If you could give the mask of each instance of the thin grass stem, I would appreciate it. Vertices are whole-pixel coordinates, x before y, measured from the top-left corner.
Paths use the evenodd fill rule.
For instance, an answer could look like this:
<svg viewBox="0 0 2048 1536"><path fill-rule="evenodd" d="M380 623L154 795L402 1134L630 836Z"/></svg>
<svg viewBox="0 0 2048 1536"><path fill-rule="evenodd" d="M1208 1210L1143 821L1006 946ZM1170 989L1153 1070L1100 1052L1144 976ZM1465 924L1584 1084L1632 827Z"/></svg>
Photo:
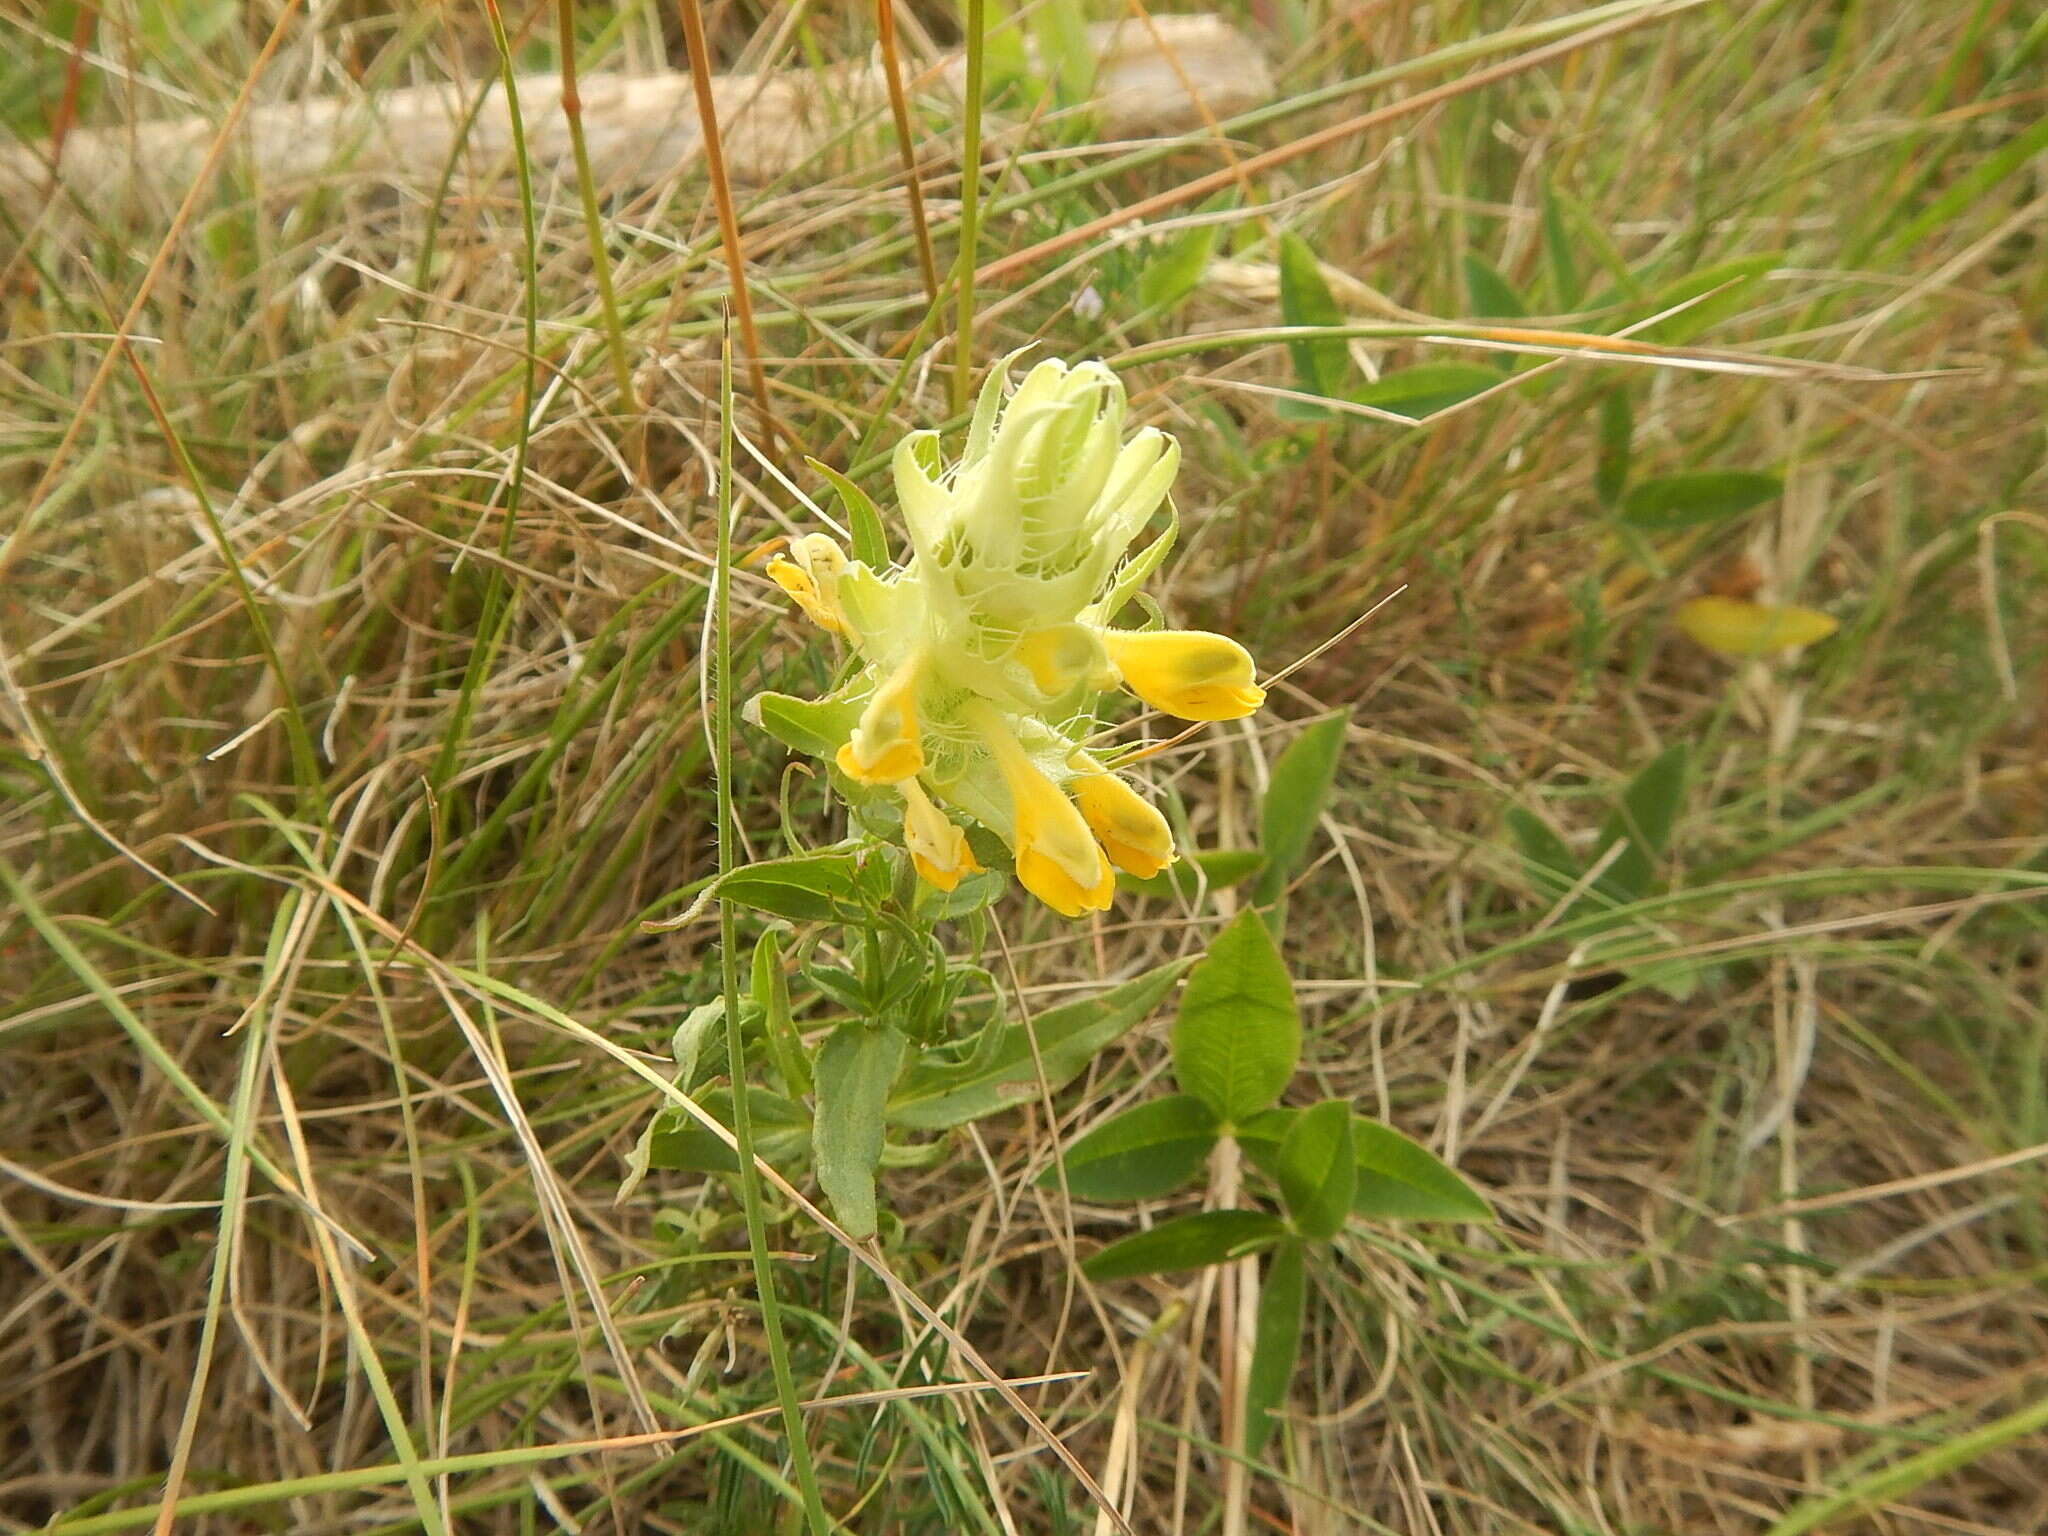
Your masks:
<svg viewBox="0 0 2048 1536"><path fill-rule="evenodd" d="M981 138L985 56L985 0L967 0L965 47L966 67L963 109L962 175L959 243L956 265L956 366L952 381L951 404L955 416L966 412L973 371L973 330L977 247L980 215Z"/></svg>
<svg viewBox="0 0 2048 1536"><path fill-rule="evenodd" d="M622 412L637 416L639 409L624 332L615 297L603 223L587 146L577 72L574 16L575 0L559 0L559 37L562 109L570 140L595 282Z"/></svg>

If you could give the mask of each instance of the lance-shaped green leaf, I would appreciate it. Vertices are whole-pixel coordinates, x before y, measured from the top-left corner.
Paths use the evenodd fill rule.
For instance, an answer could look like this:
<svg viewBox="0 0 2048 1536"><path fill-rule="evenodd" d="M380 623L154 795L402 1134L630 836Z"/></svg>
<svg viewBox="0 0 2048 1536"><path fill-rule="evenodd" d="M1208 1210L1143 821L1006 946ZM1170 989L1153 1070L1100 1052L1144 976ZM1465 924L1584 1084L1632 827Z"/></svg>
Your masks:
<svg viewBox="0 0 2048 1536"><path fill-rule="evenodd" d="M1346 318L1332 295L1313 250L1299 236L1289 232L1279 238L1280 307L1284 324L1290 327L1342 327ZM1340 335L1289 340L1288 347L1302 391L1331 398L1342 397L1352 367L1346 339ZM1321 409L1312 407L1289 414L1322 414Z"/></svg>
<svg viewBox="0 0 2048 1536"><path fill-rule="evenodd" d="M848 513L854 557L877 572L886 570L891 561L886 532L877 508L871 498L844 474L814 458L807 458L806 463L827 479L839 496Z"/></svg>
<svg viewBox="0 0 2048 1536"><path fill-rule="evenodd" d="M1215 1113L1206 1103L1189 1095L1176 1095L1132 1106L1100 1124L1076 1141L1064 1155L1066 1185L1072 1197L1090 1200L1139 1200L1160 1198L1185 1184L1201 1167L1218 1138L1219 1125ZM1039 1180L1043 1186L1056 1187L1060 1171L1052 1168Z"/></svg>
<svg viewBox="0 0 2048 1536"><path fill-rule="evenodd" d="M1619 904L1637 900L1652 890L1655 867L1666 851L1684 797L1689 765L1689 748L1682 741L1666 749L1635 775L1604 825L1592 859L1596 864L1617 844L1626 840L1629 846L1611 860L1596 885Z"/></svg>
<svg viewBox="0 0 2048 1536"><path fill-rule="evenodd" d="M1356 403L1420 420L1503 384L1502 375L1497 368L1471 363L1444 361L1416 365L1383 374L1380 378L1353 392L1350 398Z"/></svg>
<svg viewBox="0 0 2048 1536"><path fill-rule="evenodd" d="M1495 1219L1490 1203L1462 1178L1417 1142L1378 1122L1355 1114L1348 1128L1358 1171L1349 1204L1354 1215L1381 1221L1415 1220L1481 1222ZM1280 1147L1305 1111L1288 1108L1267 1110L1232 1129L1248 1163L1277 1182L1280 1178Z"/></svg>
<svg viewBox="0 0 2048 1536"><path fill-rule="evenodd" d="M1353 1116L1349 1130L1359 1172L1350 1205L1355 1214L1374 1220L1414 1220L1484 1222L1495 1219L1489 1202L1432 1153L1399 1132L1363 1116Z"/></svg>
<svg viewBox="0 0 2048 1536"><path fill-rule="evenodd" d="M841 1224L857 1240L872 1236L878 1227L874 1177L881 1160L886 1099L903 1060L905 1039L893 1029L857 1022L839 1026L824 1043L816 1062L816 1113L813 1132L814 1162L819 1182Z"/></svg>
<svg viewBox="0 0 2048 1536"><path fill-rule="evenodd" d="M1349 1214L1358 1173L1351 1132L1352 1114L1345 1101L1331 1099L1302 1112L1294 1121L1279 1146L1277 1172L1282 1195L1297 1231L1309 1239L1327 1239L1340 1230Z"/></svg>
<svg viewBox="0 0 2048 1536"><path fill-rule="evenodd" d="M1168 313L1196 289L1207 268L1225 225L1218 220L1193 225L1160 242L1138 275L1138 293L1142 305ZM1203 205L1203 211L1214 211L1230 205L1229 194Z"/></svg>
<svg viewBox="0 0 2048 1536"><path fill-rule="evenodd" d="M1096 1281L1200 1268L1257 1253L1288 1236L1285 1224L1269 1213L1238 1209L1227 1209L1184 1215L1112 1243L1083 1263L1083 1272Z"/></svg>
<svg viewBox="0 0 2048 1536"><path fill-rule="evenodd" d="M1516 319L1524 317L1528 312L1526 303L1509 279L1488 260L1474 252L1466 252L1462 263L1471 314L1478 319Z"/></svg>
<svg viewBox="0 0 2048 1536"><path fill-rule="evenodd" d="M1175 1076L1182 1090L1204 1100L1223 1121L1238 1122L1274 1104L1295 1071L1300 1049L1300 1026L1290 980L1268 930L1256 910L1247 907L1218 937L1191 973L1171 1039Z"/></svg>
<svg viewBox="0 0 2048 1536"><path fill-rule="evenodd" d="M1630 488L1622 498L1622 522L1644 532L1668 532L1720 523L1780 497L1784 483L1775 475L1743 470L1713 470L1682 473L1644 479Z"/></svg>
<svg viewBox="0 0 2048 1536"><path fill-rule="evenodd" d="M1306 726L1275 761L1261 806L1261 849L1268 861L1254 890L1253 900L1261 906L1276 900L1303 859L1329 796L1349 722L1349 712L1340 712Z"/></svg>
<svg viewBox="0 0 2048 1536"><path fill-rule="evenodd" d="M1056 1089L1080 1073L1097 1053L1148 1016L1189 966L1177 960L1087 999L1038 1014L1029 1035L1021 1022L992 1026L971 1060L961 1063L920 1063L910 1069L888 1107L890 1121L914 1130L938 1130L965 1123L1040 1097L1039 1067L1043 1068L1047 1088Z"/></svg>
<svg viewBox="0 0 2048 1536"><path fill-rule="evenodd" d="M800 921L834 921L857 924L865 920L872 889L863 881L859 855L848 851L814 853L752 863L723 876L712 888L715 895L770 914Z"/></svg>
<svg viewBox="0 0 2048 1536"><path fill-rule="evenodd" d="M749 700L741 713L750 725L764 730L792 751L809 756L830 758L849 737L860 716L863 705L858 701L831 697L813 700L772 692L762 692Z"/></svg>
<svg viewBox="0 0 2048 1536"><path fill-rule="evenodd" d="M1275 1425L1274 1410L1284 1401L1297 1365L1306 1291L1304 1243L1291 1238L1278 1246L1263 1279L1256 1316L1253 1353L1246 1389L1243 1453L1250 1458L1259 1454Z"/></svg>
<svg viewBox="0 0 2048 1536"><path fill-rule="evenodd" d="M1264 869L1267 861L1263 852L1251 849L1219 849L1188 853L1159 874L1143 879L1121 874L1118 878L1119 886L1134 893L1156 898L1176 898L1192 900L1204 889L1212 890L1237 884Z"/></svg>
<svg viewBox="0 0 2048 1536"><path fill-rule="evenodd" d="M648 1169L705 1173L737 1173L737 1161L727 1144L680 1108L671 1106L658 1111L628 1161L636 1184ZM751 1089L749 1100L758 1155L775 1165L787 1167L807 1150L811 1133L810 1119L801 1104L756 1087ZM730 1091L720 1088L695 1096L699 1104L719 1123L730 1126L733 1117Z"/></svg>
<svg viewBox="0 0 2048 1536"><path fill-rule="evenodd" d="M1634 423L1631 403L1626 388L1615 384L1601 396L1598 417L1598 450L1594 479L1595 493L1604 507L1614 507L1623 495L1630 471Z"/></svg>

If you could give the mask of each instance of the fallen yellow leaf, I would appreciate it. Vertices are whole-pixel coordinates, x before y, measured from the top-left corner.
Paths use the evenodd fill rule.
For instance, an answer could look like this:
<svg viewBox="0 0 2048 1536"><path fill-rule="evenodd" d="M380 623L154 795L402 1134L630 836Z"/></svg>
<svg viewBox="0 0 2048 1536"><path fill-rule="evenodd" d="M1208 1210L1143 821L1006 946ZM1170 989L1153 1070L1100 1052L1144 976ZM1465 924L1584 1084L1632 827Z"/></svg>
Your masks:
<svg viewBox="0 0 2048 1536"><path fill-rule="evenodd" d="M1749 657L1769 655L1810 645L1835 633L1839 621L1813 609L1789 605L1766 605L1718 594L1689 599L1676 610L1675 622L1683 633L1700 645L1723 655Z"/></svg>

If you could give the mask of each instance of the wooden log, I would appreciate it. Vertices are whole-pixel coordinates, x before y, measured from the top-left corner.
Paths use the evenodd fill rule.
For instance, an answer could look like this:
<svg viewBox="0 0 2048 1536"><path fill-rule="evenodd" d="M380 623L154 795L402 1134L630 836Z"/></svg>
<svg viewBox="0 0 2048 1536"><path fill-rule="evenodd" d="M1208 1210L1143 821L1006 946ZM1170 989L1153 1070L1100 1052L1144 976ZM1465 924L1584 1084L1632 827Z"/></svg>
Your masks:
<svg viewBox="0 0 2048 1536"><path fill-rule="evenodd" d="M454 149L477 92L489 91L464 144L457 172L469 178L506 175L510 164L510 117L496 82L471 81L394 89L373 97L320 97L259 105L246 114L235 151L267 193L291 194L327 177L432 186ZM1169 135L1242 111L1269 97L1273 82L1258 49L1222 18L1204 14L1123 20L1090 28L1098 65L1092 112L1100 136L1112 139ZM800 168L856 122L886 126L885 79L877 59L816 70L796 69L720 77L713 82L728 167L736 179L756 184ZM647 185L686 171L698 158L701 136L687 72L645 75L597 74L580 81L585 126L596 180L608 190ZM74 130L64 144L59 171L64 192L83 206L104 210L147 198L176 200L197 172L218 130L211 119L192 117ZM558 75L536 73L517 82L530 154L538 174L574 175ZM47 155L31 145L0 146L0 199L21 207L38 204L51 184ZM910 85L919 101L945 103L956 117L965 75L965 57L953 53L914 73ZM951 152L952 135L935 135L920 148L936 157Z"/></svg>

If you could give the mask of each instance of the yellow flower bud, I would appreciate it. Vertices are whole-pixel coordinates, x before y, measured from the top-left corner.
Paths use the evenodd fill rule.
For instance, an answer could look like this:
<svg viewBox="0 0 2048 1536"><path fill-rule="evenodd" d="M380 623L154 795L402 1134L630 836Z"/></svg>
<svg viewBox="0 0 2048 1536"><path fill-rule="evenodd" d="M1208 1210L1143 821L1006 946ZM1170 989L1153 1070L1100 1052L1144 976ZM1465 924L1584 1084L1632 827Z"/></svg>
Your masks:
<svg viewBox="0 0 2048 1536"><path fill-rule="evenodd" d="M1235 720L1253 713L1263 701L1266 693L1255 682L1255 665L1249 653L1235 641L1221 635L1195 631L1162 631L1140 632L1105 630L1100 637L1125 686L1147 704L1182 719L1205 721Z"/></svg>
<svg viewBox="0 0 2048 1536"><path fill-rule="evenodd" d="M1743 657L1764 656L1805 646L1829 637L1838 627L1837 621L1829 615L1804 607L1764 605L1743 599L1710 594L1682 603L1674 616L1677 626L1696 643L1724 655Z"/></svg>
<svg viewBox="0 0 2048 1536"><path fill-rule="evenodd" d="M835 761L848 776L865 785L894 784L915 777L926 766L916 708L922 657L915 654L901 664L870 700L846 743L839 749Z"/></svg>
<svg viewBox="0 0 2048 1536"><path fill-rule="evenodd" d="M899 786L905 800L904 841L918 876L941 891L952 892L964 876L982 871L968 845L964 834L931 800L915 777L903 780Z"/></svg>
<svg viewBox="0 0 2048 1536"><path fill-rule="evenodd" d="M1171 831L1163 815L1116 774L1092 766L1071 782L1077 807L1111 861L1127 873L1142 879L1157 875L1175 860Z"/></svg>

